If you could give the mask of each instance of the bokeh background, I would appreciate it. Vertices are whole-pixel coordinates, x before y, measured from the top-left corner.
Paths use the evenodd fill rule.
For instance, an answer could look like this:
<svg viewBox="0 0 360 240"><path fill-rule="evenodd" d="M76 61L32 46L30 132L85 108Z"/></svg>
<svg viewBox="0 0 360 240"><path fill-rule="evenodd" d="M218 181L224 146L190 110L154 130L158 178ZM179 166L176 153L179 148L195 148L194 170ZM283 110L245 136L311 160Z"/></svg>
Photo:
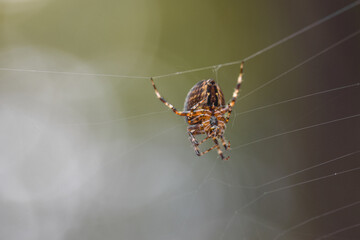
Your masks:
<svg viewBox="0 0 360 240"><path fill-rule="evenodd" d="M179 72L241 60L354 2L321 0L190 1L140 0L0 0L0 239L50 239L61 240L84 239L154 239L158 240L201 239L227 240L234 239L360 239L360 123L359 119L360 99L360 35L355 35L337 45L332 45L360 30L360 6L356 6L246 62L243 86L225 135L232 145L230 161L221 161L215 151L198 158L189 142L184 120L171 112L157 99L147 77ZM188 90L201 79L213 78L218 81L228 100L233 92L240 65L233 65L180 74L155 79L159 91L170 102L181 110Z"/></svg>

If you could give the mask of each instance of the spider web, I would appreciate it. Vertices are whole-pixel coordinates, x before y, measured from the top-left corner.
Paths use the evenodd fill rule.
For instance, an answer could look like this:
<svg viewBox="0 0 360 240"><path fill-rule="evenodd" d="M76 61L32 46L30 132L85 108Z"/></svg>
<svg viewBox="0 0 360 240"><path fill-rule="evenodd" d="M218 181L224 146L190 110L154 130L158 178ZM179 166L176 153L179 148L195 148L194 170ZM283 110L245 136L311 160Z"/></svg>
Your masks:
<svg viewBox="0 0 360 240"><path fill-rule="evenodd" d="M359 1L349 1L348 5L339 6L276 41L240 60L197 68L192 66L178 67L188 69L154 76L161 95L180 109L187 90L199 79L213 77L217 79L227 96L231 96L241 60L245 60L244 82L225 136L232 142L229 161L221 161L214 152L197 158L187 139L186 124L157 100L148 81L150 74L138 75L99 74L82 61L60 51L20 47L7 49L0 54L1 85L0 122L2 135L0 156L1 198L0 237L6 239L238 239L359 239L360 194L358 185L360 165L359 90L359 24L347 21L359 12ZM320 34L334 27L341 33L324 37ZM308 48L302 52L293 50L303 45ZM164 64L164 69L172 69L171 64ZM65 71L51 70L57 68L70 70ZM280 61L285 56L289 59Z"/></svg>

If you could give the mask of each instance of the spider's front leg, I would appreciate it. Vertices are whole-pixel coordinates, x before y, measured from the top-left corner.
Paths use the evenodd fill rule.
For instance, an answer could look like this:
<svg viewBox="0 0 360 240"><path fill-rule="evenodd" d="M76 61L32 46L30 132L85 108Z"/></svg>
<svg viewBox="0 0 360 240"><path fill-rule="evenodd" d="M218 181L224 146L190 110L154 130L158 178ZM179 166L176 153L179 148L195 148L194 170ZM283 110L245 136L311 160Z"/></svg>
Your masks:
<svg viewBox="0 0 360 240"><path fill-rule="evenodd" d="M243 73L243 68L244 62L241 62L240 68L240 72L238 77L237 84L233 93L233 96L226 109L226 110L228 113L226 120L226 124L229 120L230 116L232 112L232 108L233 108L236 102L238 96L239 90L241 86Z"/></svg>
<svg viewBox="0 0 360 240"><path fill-rule="evenodd" d="M162 97L161 96L157 89L153 80L153 78L150 78L152 85L154 89L156 95L158 99L162 102L176 114L182 116L189 116L190 112L188 111L178 111L173 105L169 103Z"/></svg>

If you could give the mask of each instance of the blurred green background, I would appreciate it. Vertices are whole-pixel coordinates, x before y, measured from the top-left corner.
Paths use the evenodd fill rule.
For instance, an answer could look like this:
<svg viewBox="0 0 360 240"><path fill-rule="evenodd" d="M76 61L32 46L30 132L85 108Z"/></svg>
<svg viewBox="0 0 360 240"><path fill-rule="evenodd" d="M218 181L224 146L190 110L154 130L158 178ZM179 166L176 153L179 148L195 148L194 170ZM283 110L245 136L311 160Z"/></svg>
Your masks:
<svg viewBox="0 0 360 240"><path fill-rule="evenodd" d="M360 39L357 34L337 46L329 47L360 29L360 6L355 7L245 62L243 86L225 135L232 145L232 149L224 154L232 156L229 161L223 162L214 151L198 158L189 142L184 120L171 112L156 98L148 77L174 73L241 60L354 2L320 0L288 1L219 1L71 0L0 0L0 239L185 239L359 239L360 193L359 189L360 95L358 84L360 77ZM199 80L213 78L219 83L227 100L231 97L239 71L239 64L154 79L160 92L177 109L182 109L187 92Z"/></svg>

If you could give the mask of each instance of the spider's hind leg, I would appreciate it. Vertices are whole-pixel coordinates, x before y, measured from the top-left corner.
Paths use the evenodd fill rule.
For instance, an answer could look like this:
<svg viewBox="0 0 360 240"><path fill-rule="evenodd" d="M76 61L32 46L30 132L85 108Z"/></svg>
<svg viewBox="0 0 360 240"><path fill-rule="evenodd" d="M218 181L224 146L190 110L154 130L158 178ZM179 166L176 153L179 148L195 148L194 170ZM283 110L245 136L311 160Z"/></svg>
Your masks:
<svg viewBox="0 0 360 240"><path fill-rule="evenodd" d="M210 151L216 147L211 148L206 151L202 152L201 153L198 146L200 145L210 138L212 136L207 136L199 142L197 140L195 137L196 135L205 134L204 130L203 129L202 124L195 124L187 127L187 131L189 135L189 139L192 144L194 148L194 150L197 156L201 156L206 153Z"/></svg>
<svg viewBox="0 0 360 240"><path fill-rule="evenodd" d="M215 144L214 148L215 147L217 148L218 156L219 154L222 159L223 160L227 160L231 157L230 156L226 157L224 157L222 150L221 150L218 142L216 138L213 138L213 140Z"/></svg>
<svg viewBox="0 0 360 240"><path fill-rule="evenodd" d="M188 132L189 138L191 143L195 146L198 146L199 144L197 140L193 134L189 131Z"/></svg>
<svg viewBox="0 0 360 240"><path fill-rule="evenodd" d="M230 143L231 142L227 140L222 136L220 136L220 140L221 140L223 147L224 145L225 150L229 150L231 145Z"/></svg>
<svg viewBox="0 0 360 240"><path fill-rule="evenodd" d="M189 139L193 146L196 154L199 156L200 156L200 152L198 146L204 141L202 141L199 143L195 137L195 135L201 134L203 133L201 128L201 124L195 124L187 127L187 131L189 136Z"/></svg>

